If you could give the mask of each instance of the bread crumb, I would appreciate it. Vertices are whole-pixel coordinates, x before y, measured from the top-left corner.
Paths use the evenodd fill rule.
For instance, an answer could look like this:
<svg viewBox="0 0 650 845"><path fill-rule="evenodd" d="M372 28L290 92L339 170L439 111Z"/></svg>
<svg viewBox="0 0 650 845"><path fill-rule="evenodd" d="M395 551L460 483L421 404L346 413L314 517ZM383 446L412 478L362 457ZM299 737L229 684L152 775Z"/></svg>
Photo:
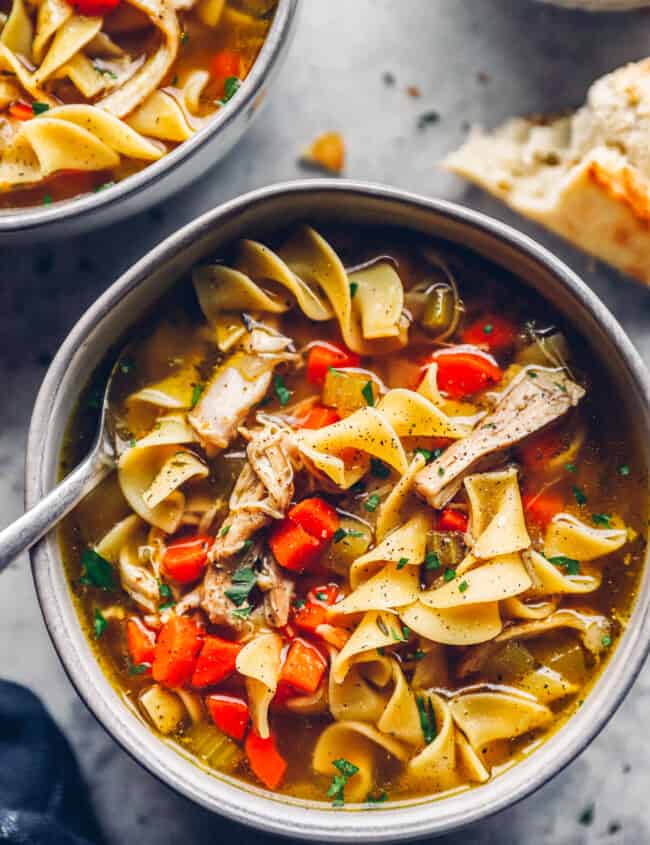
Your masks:
<svg viewBox="0 0 650 845"><path fill-rule="evenodd" d="M326 132L316 138L304 152L301 159L302 163L319 167L336 174L340 174L344 170L345 160L345 145L342 135L338 132Z"/></svg>

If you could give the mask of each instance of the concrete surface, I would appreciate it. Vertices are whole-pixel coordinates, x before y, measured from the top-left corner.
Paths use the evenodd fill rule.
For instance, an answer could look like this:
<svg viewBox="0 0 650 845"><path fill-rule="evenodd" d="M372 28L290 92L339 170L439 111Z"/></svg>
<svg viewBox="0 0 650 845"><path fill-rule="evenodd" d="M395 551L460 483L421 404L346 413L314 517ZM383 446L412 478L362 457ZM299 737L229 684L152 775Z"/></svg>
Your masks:
<svg viewBox="0 0 650 845"><path fill-rule="evenodd" d="M0 248L0 521L3 525L21 513L25 438L32 404L49 359L82 311L133 261L183 223L215 204L255 187L304 175L296 161L300 151L320 130L342 130L348 147L347 176L383 182L466 203L521 227L558 253L587 280L625 325L645 359L650 362L650 293L504 210L503 206L435 169L436 160L462 140L468 121L492 125L509 114L559 110L580 103L592 78L649 52L650 14L591 15L515 0L303 0L304 8L293 48L266 111L235 151L197 183L160 208L121 225L73 241L19 250ZM111 845L137 842L141 845L206 844L234 835L249 842L262 842L264 836L243 831L196 808L155 781L117 747L86 710L65 677L43 627L25 557L3 575L0 596L0 675L25 683L40 693L74 744L92 788L93 800ZM590 749L552 783L518 806L443 841L467 845L585 845L589 843L640 845L650 842L650 734L643 721L650 703L650 667L646 667L625 704ZM434 108L441 120L418 131L417 116ZM418 85L422 96L413 99L405 92L408 85ZM595 807L592 824L585 824L585 808ZM386 85L386 72L394 75L394 84Z"/></svg>

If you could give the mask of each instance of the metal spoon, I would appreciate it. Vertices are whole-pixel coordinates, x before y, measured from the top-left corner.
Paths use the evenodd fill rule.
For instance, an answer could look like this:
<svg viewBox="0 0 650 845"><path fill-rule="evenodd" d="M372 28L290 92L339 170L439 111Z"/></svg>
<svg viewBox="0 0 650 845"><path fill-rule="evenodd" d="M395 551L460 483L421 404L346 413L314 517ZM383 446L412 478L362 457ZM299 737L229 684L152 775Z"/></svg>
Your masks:
<svg viewBox="0 0 650 845"><path fill-rule="evenodd" d="M106 477L115 469L119 451L119 439L116 435L112 415L109 410L109 397L114 378L125 355L123 350L112 369L103 394L98 434L90 451L84 460L36 505L13 523L0 532L0 573L18 556L31 547L49 531Z"/></svg>

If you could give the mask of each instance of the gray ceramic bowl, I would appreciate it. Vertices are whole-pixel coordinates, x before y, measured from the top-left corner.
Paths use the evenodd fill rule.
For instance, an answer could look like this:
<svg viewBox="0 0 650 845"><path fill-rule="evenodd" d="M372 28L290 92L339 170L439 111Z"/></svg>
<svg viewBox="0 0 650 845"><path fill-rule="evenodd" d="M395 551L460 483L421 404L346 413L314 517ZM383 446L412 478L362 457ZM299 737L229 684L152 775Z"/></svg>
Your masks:
<svg viewBox="0 0 650 845"><path fill-rule="evenodd" d="M255 63L236 97L213 117L206 126L163 158L106 190L50 205L11 210L0 210L0 244L33 243L38 240L66 237L112 224L161 203L174 193L187 186L225 156L248 128L266 99L270 85L288 50L295 25L299 0L278 0L277 9L269 32Z"/></svg>
<svg viewBox="0 0 650 845"><path fill-rule="evenodd" d="M156 247L116 282L85 314L68 336L47 373L34 409L27 450L27 503L30 507L54 484L65 426L81 387L120 335L188 268L236 237L258 236L296 221L390 224L449 239L483 255L522 277L527 285L543 294L591 344L596 357L626 400L621 412L631 419L645 451L646 468L650 462L650 387L647 373L636 351L608 310L572 271L535 241L497 221L456 205L368 184L327 180L284 184L248 194L204 214ZM439 801L422 799L365 810L345 810L275 795L200 769L161 740L129 709L104 676L79 625L63 571L56 535L50 534L32 550L35 581L46 624L61 659L78 692L101 723L130 754L165 783L209 809L268 832L305 839L340 842L404 840L443 833L478 820L523 798L556 774L590 742L617 708L639 671L647 651L649 638L650 573L646 570L631 621L607 667L579 712L535 753L489 783L459 795Z"/></svg>

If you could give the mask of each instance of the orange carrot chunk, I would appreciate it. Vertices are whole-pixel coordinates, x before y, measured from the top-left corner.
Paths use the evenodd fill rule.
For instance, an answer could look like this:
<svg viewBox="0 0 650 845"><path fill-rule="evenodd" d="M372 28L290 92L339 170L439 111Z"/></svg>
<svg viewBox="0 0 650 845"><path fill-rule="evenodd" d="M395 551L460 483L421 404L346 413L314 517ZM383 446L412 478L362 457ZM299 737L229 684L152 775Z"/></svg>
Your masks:
<svg viewBox="0 0 650 845"><path fill-rule="evenodd" d="M303 605L294 608L294 624L304 631L315 632L319 625L324 624L327 620L327 608L336 602L339 592L338 584L332 583L317 587L309 592Z"/></svg>
<svg viewBox="0 0 650 845"><path fill-rule="evenodd" d="M304 529L311 536L326 542L331 540L339 525L339 518L335 509L328 503L319 497L312 497L303 500L290 509L288 513L289 518Z"/></svg>
<svg viewBox="0 0 650 845"><path fill-rule="evenodd" d="M203 630L199 624L192 619L180 616L171 616L162 628L158 637L155 649L153 665L153 676L156 681L172 688L182 686L189 680L192 675L203 640Z"/></svg>
<svg viewBox="0 0 650 845"><path fill-rule="evenodd" d="M314 345L309 351L307 362L307 378L310 383L322 385L329 368L341 368L358 367L360 363L360 357L341 344L328 342Z"/></svg>
<svg viewBox="0 0 650 845"><path fill-rule="evenodd" d="M300 573L317 562L323 547L323 542L312 536L299 525L289 518L285 518L274 527L269 538L269 544L276 560L281 566L292 571Z"/></svg>
<svg viewBox="0 0 650 845"><path fill-rule="evenodd" d="M536 494L523 494L522 501L526 517L536 524L543 528L547 526L556 514L562 511L565 506L564 499L559 492L549 489Z"/></svg>
<svg viewBox="0 0 650 845"><path fill-rule="evenodd" d="M243 740L250 718L248 707L245 701L241 698L227 695L215 694L206 697L206 706L213 721L219 729L232 738L239 741Z"/></svg>
<svg viewBox="0 0 650 845"><path fill-rule="evenodd" d="M144 664L152 664L154 660L155 647L156 643L156 632L145 626L143 622L137 617L130 617L127 622L127 643L131 661L134 666L140 666Z"/></svg>
<svg viewBox="0 0 650 845"><path fill-rule="evenodd" d="M309 411L298 423L297 427L311 429L319 429L339 421L341 416L333 409L320 405L314 405Z"/></svg>
<svg viewBox="0 0 650 845"><path fill-rule="evenodd" d="M192 686L200 688L217 685L235 670L237 656L242 648L241 644L212 635L206 637L194 669L191 680Z"/></svg>
<svg viewBox="0 0 650 845"><path fill-rule="evenodd" d="M173 580L181 584L191 583L199 578L203 573L207 564L207 559L208 552L215 538L205 535L200 535L190 538L185 538L172 542L167 548L163 557L162 564L164 574Z"/></svg>
<svg viewBox="0 0 650 845"><path fill-rule="evenodd" d="M514 344L517 333L517 326L507 318L495 313L490 313L471 324L464 332L462 337L463 343L487 348L491 352L496 353L508 351Z"/></svg>
<svg viewBox="0 0 650 845"><path fill-rule="evenodd" d="M319 650L314 646L302 639L295 639L291 644L281 671L280 679L290 684L297 689L305 693L314 693L320 685L327 667L327 662Z"/></svg>
<svg viewBox="0 0 650 845"><path fill-rule="evenodd" d="M9 112L10 116L17 120L26 121L34 117L34 113L31 105L18 100L9 106Z"/></svg>
<svg viewBox="0 0 650 845"><path fill-rule="evenodd" d="M438 529L442 531L451 531L466 532L468 525L468 517L466 513L454 508L448 507L442 511L438 519Z"/></svg>
<svg viewBox="0 0 650 845"><path fill-rule="evenodd" d="M248 734L245 744L245 749L251 769L260 781L269 789L277 789L286 772L287 764L283 757L278 752L274 735L272 733L267 739L262 739L253 728Z"/></svg>
<svg viewBox="0 0 650 845"><path fill-rule="evenodd" d="M432 359L437 365L437 387L453 398L462 398L476 393L499 382L502 376L501 370L485 356L478 353L464 352L450 352L436 353Z"/></svg>

